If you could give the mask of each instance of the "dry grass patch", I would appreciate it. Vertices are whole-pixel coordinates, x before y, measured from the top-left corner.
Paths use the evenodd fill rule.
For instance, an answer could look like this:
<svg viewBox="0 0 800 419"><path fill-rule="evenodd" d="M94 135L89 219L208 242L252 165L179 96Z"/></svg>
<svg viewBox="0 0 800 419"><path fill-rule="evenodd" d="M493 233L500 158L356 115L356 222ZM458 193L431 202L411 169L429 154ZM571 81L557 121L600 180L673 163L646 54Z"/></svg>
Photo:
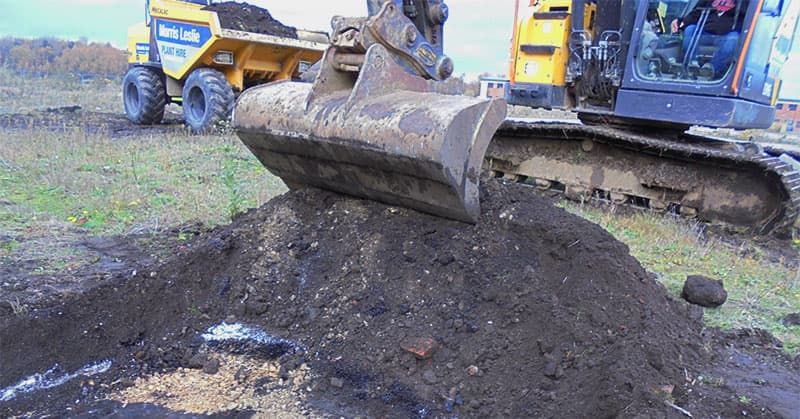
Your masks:
<svg viewBox="0 0 800 419"><path fill-rule="evenodd" d="M123 108L121 96L121 80L100 78L83 81L79 77L67 75L43 77L21 77L9 69L0 67L0 113L23 113L43 109L77 105L88 110L101 110L109 112L122 112Z"/></svg>

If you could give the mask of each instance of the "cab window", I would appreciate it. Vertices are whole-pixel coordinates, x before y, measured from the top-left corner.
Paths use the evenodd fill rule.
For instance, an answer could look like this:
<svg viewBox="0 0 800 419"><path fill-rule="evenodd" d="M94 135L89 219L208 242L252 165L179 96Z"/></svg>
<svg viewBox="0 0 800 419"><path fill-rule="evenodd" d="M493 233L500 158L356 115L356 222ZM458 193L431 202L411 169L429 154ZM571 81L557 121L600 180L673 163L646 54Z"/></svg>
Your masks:
<svg viewBox="0 0 800 419"><path fill-rule="evenodd" d="M694 82L713 82L720 81L732 70L743 39L742 30L749 0L685 0L683 1L650 1L646 22L644 22L638 53L636 59L636 69L640 77L653 80L668 80Z"/></svg>

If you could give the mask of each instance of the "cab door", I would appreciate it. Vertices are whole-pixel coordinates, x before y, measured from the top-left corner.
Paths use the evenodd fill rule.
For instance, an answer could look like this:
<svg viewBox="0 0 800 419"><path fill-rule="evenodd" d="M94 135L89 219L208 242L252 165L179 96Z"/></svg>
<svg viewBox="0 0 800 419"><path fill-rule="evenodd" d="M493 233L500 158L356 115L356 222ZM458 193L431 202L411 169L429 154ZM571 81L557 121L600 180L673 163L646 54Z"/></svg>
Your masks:
<svg viewBox="0 0 800 419"><path fill-rule="evenodd" d="M763 4L757 17L751 35L744 62L737 69L731 90L734 95L757 102L774 105L777 99L781 81L780 74L791 50L792 42L800 7L800 2L784 0L763 0Z"/></svg>

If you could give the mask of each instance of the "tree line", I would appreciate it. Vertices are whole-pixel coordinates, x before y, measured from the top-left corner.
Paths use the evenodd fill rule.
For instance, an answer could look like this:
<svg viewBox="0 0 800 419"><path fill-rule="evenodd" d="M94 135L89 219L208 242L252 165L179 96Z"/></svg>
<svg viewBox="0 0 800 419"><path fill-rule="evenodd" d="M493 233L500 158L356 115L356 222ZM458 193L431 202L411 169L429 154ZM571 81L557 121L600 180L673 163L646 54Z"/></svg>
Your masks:
<svg viewBox="0 0 800 419"><path fill-rule="evenodd" d="M107 43L88 42L87 40L71 41L52 38L43 38L29 39L6 37L0 39L0 65L13 71L28 75L42 76L57 75L74 75L82 77L119 77L125 73L127 66L126 52L118 49Z"/></svg>
<svg viewBox="0 0 800 419"><path fill-rule="evenodd" d="M0 67L4 67L21 74L37 76L64 75L72 75L82 77L122 77L127 69L127 53L107 43L90 42L85 39L74 41L65 40L54 38L38 38L32 39L4 37L0 39ZM446 82L459 93L477 97L479 91L479 82L465 82L463 75L450 77Z"/></svg>

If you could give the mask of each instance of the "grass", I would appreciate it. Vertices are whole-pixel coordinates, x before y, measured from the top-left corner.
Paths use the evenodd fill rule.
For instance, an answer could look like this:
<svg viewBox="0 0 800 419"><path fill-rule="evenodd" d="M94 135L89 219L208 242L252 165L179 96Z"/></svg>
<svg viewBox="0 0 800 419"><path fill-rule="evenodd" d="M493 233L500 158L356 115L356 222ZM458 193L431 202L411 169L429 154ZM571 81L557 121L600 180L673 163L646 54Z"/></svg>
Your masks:
<svg viewBox="0 0 800 419"><path fill-rule="evenodd" d="M91 255L77 245L88 235L106 236L135 234L154 237L165 234L177 234L176 241L188 238L179 227L176 233L167 233L179 226L201 224L208 227L228 222L239 212L258 206L285 190L283 183L269 174L234 135L192 136L182 133L114 139L101 135L89 135L77 130L65 134L41 130L0 131L0 261L0 265L25 265L33 275L69 271L93 262Z"/></svg>
<svg viewBox="0 0 800 419"><path fill-rule="evenodd" d="M19 242L14 239L0 239L0 256L9 255L15 251L19 246Z"/></svg>
<svg viewBox="0 0 800 419"><path fill-rule="evenodd" d="M22 303L20 302L18 298L14 298L16 299L10 302L13 314L16 316L21 317L27 314L28 312L28 307Z"/></svg>
<svg viewBox="0 0 800 419"><path fill-rule="evenodd" d="M767 330L783 341L788 352L796 353L800 347L800 327L785 327L781 320L786 314L800 311L800 267L790 267L788 261L771 261L762 250L752 246L735 247L717 240L704 238L699 225L648 213L617 214L585 205L564 203L567 210L602 226L617 238L629 246L632 255L638 259L646 269L656 274L660 282L675 296L679 296L686 276L698 274L723 280L728 294L728 301L718 309L705 309L706 324L723 328L761 328Z"/></svg>
<svg viewBox="0 0 800 419"><path fill-rule="evenodd" d="M87 235L160 234L177 226L200 223L208 227L227 222L237 213L258 205L286 189L281 182L267 173L234 135L192 136L179 132L162 135L147 135L118 139L102 134L90 134L77 130L54 132L34 124L24 131L0 130L0 266L27 266L32 273L48 273L68 270L91 262L90 257L74 245ZM17 76L7 69L0 68L0 112L24 113L49 107L80 105L89 111L122 112L120 80L95 80L85 83L73 77L27 78ZM189 236L178 231L178 241Z"/></svg>
<svg viewBox="0 0 800 419"><path fill-rule="evenodd" d="M190 222L214 225L229 221L237 212L259 205L285 189L279 180L270 176L234 136L190 136L178 133L167 136L114 139L103 136L89 136L77 130L66 134L35 131L8 132L3 135L0 158L8 164L0 166L0 194L15 205L0 207L0 224L7 228L48 220L67 222L95 234L104 235L156 232L175 225Z"/></svg>

